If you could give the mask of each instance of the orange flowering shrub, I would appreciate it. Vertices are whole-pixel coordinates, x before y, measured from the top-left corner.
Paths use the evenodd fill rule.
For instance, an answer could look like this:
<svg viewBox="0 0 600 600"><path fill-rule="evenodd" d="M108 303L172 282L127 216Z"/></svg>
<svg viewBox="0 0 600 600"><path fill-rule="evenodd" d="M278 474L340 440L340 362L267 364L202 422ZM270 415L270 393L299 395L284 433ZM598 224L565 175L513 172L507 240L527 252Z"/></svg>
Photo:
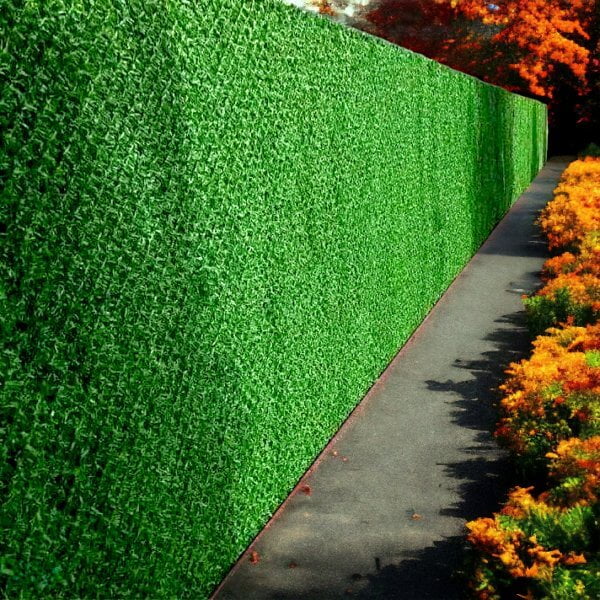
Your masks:
<svg viewBox="0 0 600 600"><path fill-rule="evenodd" d="M502 417L499 422L495 434L510 450L521 458L526 465L532 467L542 462L546 464L545 455L555 449L560 441L576 436L589 437L600 432L600 369L597 365L600 345L600 325L593 325L586 328L573 326L562 329L550 329L547 334L536 339L531 357L518 363L512 363L507 371L509 378L500 388L505 394L501 402Z"/></svg>
<svg viewBox="0 0 600 600"><path fill-rule="evenodd" d="M591 273L571 273L561 273L547 283L538 293L539 296L543 296L555 298L558 290L564 289L568 290L571 300L577 304L584 305L588 305L596 311L600 310L600 278Z"/></svg>
<svg viewBox="0 0 600 600"><path fill-rule="evenodd" d="M574 249L546 261L542 275L546 285L534 296L524 300L532 329L546 332L534 340L531 358L509 365L507 381L499 388L505 393L501 403L502 416L494 433L517 457L521 465L547 477L549 489L534 498L530 488L517 488L511 492L502 510L491 518L481 518L467 524L468 540L474 548L472 574L469 585L474 595L482 600L499 600L503 598L579 598L594 599L600 597L600 558L597 533L599 516L598 497L600 493L600 323L594 324L600 313L600 161L578 160L567 168L553 200L543 212L540 221L551 247L570 246ZM549 327L562 322L563 327Z"/></svg>
<svg viewBox="0 0 600 600"><path fill-rule="evenodd" d="M594 512L590 506L577 506L566 508L555 506L542 498L535 499L531 493L532 488L516 488L509 495L508 500L502 510L491 518L481 518L467 523L468 534L467 539L476 551L470 588L476 597L482 600L492 600L508 598L595 598L594 589L598 588L598 569L600 562L594 552L596 522Z"/></svg>
<svg viewBox="0 0 600 600"><path fill-rule="evenodd" d="M554 192L554 199L545 207L540 216L539 223L543 232L548 239L549 249L569 247L578 247L589 232L600 231L600 158L592 157L587 157L570 164L563 174L561 181Z"/></svg>
<svg viewBox="0 0 600 600"><path fill-rule="evenodd" d="M546 285L534 296L524 299L532 331L546 331L535 339L531 358L509 365L507 381L499 388L505 393L501 403L502 416L494 433L513 453L525 468L547 478L549 489L534 498L530 488L517 488L511 492L502 510L491 518L481 518L467 524L469 541L474 549L472 575L469 585L474 595L482 600L499 600L505 598L595 599L600 597L600 558L598 535L600 480L600 323L594 324L600 315L600 159L575 161L567 168L553 200L543 212L540 221L551 247L571 246L573 250L552 258L545 263L542 275ZM562 322L562 327L549 327Z"/></svg>
<svg viewBox="0 0 600 600"><path fill-rule="evenodd" d="M547 260L541 273L546 285L534 295L524 300L530 328L533 334L540 334L548 327L569 321L579 325L594 323L600 315L600 158L588 157L570 163L554 193L554 198L541 213L539 223L548 240L549 249L569 247L573 250Z"/></svg>
<svg viewBox="0 0 600 600"><path fill-rule="evenodd" d="M553 257L547 260L544 265L542 271L542 280L546 282L560 275L569 274L579 275L590 274L600 278L600 232L591 232L586 234L582 241L577 254L566 252L558 256Z"/></svg>
<svg viewBox="0 0 600 600"><path fill-rule="evenodd" d="M549 327L568 322L578 325L584 325L596 322L600 315L600 277L593 272L585 272L571 272L561 273L549 281L533 296L524 298L529 328L533 334L541 334ZM581 265L582 269L595 271L597 267L592 268ZM574 264L572 268L576 269L578 265ZM564 262L561 266L566 267Z"/></svg>
<svg viewBox="0 0 600 600"><path fill-rule="evenodd" d="M543 281L547 281L552 278L560 274L570 273L575 271L578 261L580 257L570 252L566 252L558 256L548 259L544 264L541 276Z"/></svg>
<svg viewBox="0 0 600 600"><path fill-rule="evenodd" d="M545 456L552 459L550 466L550 476L555 482L555 486L547 493L549 498L555 503L565 506L587 505L597 503L600 492L600 436L594 436L587 439L573 438L561 441L555 451L549 453Z"/></svg>

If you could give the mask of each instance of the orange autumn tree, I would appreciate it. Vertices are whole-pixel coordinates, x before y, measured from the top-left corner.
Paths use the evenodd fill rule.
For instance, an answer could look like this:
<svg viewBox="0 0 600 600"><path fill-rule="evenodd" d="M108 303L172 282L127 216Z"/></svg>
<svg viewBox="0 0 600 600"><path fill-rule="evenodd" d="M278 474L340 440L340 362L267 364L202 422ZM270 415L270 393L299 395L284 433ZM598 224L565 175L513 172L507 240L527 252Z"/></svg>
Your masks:
<svg viewBox="0 0 600 600"><path fill-rule="evenodd" d="M383 0L377 3L367 17L374 26L373 32L394 42L425 54L439 61L515 91L527 92L541 98L552 98L556 87L563 84L566 78L577 91L586 92L591 43L589 32L594 15L595 0ZM518 77L510 77L509 69Z"/></svg>
<svg viewBox="0 0 600 600"><path fill-rule="evenodd" d="M587 84L587 71L590 60L590 49L586 47L590 40L589 30L595 3L589 0L494 0L487 2L480 0L437 0L435 2L453 6L461 16L497 30L490 41L496 45L515 48L515 61L508 65L518 73L530 92L539 97L552 98L559 79L564 77L565 69L571 75L576 86L584 91Z"/></svg>
<svg viewBox="0 0 600 600"><path fill-rule="evenodd" d="M451 67L512 91L542 99L549 103L551 152L576 152L591 141L599 142L600 124L600 0L371 0L365 28L368 32L430 57Z"/></svg>
<svg viewBox="0 0 600 600"><path fill-rule="evenodd" d="M428 0L376 0L369 5L371 9L366 15L367 24L365 28L368 32L427 56L441 62L446 62L446 53L443 49L445 44L452 34L457 12L450 4Z"/></svg>

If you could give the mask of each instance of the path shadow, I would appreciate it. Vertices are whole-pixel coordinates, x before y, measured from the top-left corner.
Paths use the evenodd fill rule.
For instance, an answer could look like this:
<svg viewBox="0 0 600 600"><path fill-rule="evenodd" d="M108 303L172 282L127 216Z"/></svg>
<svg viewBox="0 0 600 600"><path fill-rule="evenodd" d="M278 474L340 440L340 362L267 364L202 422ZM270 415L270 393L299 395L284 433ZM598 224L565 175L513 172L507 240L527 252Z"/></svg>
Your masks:
<svg viewBox="0 0 600 600"><path fill-rule="evenodd" d="M448 565L454 565L461 562L465 549L465 539L461 536L452 536L409 556L397 565L388 565L374 575L367 576L367 585L358 591L354 597L364 600L385 599L414 600L460 600L466 597L464 583L458 575L448 574Z"/></svg>
<svg viewBox="0 0 600 600"><path fill-rule="evenodd" d="M456 359L455 368L470 373L469 380L457 375L456 380L426 381L429 390L452 394L453 421L462 427L476 430L476 444L462 449L467 458L459 462L449 462L442 465L449 477L458 482L460 502L441 510L440 514L469 521L480 516L488 516L499 508L509 488L518 483L508 457L497 445L491 434L498 416L497 405L500 398L498 387L504 378L504 372L509 363L524 358L530 347L530 340L526 327L524 311L502 316L496 323L496 328L485 336L484 340L490 343L491 349L482 353L476 360L467 361ZM451 536L409 556L397 565L390 565L373 575L368 575L366 585L353 596L363 599L395 598L409 600L458 600L466 597L466 582L459 576L464 564L466 543L464 536Z"/></svg>
<svg viewBox="0 0 600 600"><path fill-rule="evenodd" d="M496 405L500 398L498 387L505 378L505 371L509 364L524 357L530 348L531 343L526 324L526 316L524 311L502 316L494 322L499 326L483 338L486 342L490 342L494 348L482 353L477 360L454 359L454 368L468 371L472 378L466 380L461 378L456 380L436 381L430 380L426 381L428 389L446 393L450 392L456 397L452 403L454 409L452 415L454 422L461 426L480 431L477 439L485 438L494 425L497 417Z"/></svg>
<svg viewBox="0 0 600 600"><path fill-rule="evenodd" d="M477 445L463 449L464 453L473 455L473 459L443 465L449 475L459 481L465 481L461 486L461 503L443 513L468 519L491 513L503 499L508 488L524 482L519 481L507 453L501 450L493 436L493 431L499 416L498 406L502 396L499 386L506 380L506 370L510 364L526 357L531 350L531 337L527 328L525 311L505 315L495 321L497 328L485 335L483 339L491 344L492 348L482 353L478 359L465 361L456 358L454 365L457 369L469 371L470 379L449 380L442 382L430 380L426 382L430 390L452 393L454 397L452 419L460 426L475 430Z"/></svg>
<svg viewBox="0 0 600 600"><path fill-rule="evenodd" d="M373 573L364 575L359 573L348 573L346 584L327 586L311 586L309 579L302 591L289 592L272 589L268 590L262 589L260 597L265 600L338 600L352 599L369 600L460 600L466 598L464 584L458 576L447 577L447 566L463 559L466 545L463 536L453 536L436 543L432 546L408 556L397 565L380 566L378 557L373 557Z"/></svg>

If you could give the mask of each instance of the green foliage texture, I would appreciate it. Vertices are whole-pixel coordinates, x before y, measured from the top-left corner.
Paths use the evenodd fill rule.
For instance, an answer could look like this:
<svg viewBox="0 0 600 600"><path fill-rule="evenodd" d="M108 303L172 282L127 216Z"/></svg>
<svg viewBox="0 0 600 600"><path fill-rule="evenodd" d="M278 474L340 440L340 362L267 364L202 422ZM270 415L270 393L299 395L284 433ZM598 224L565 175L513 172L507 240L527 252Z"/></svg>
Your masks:
<svg viewBox="0 0 600 600"><path fill-rule="evenodd" d="M528 327L532 337L542 335L548 327L557 327L561 323L565 323L570 316L573 320L573 324L580 326L596 323L599 315L590 304L579 303L572 298L570 290L566 287L558 290L551 296L533 295L523 299L527 316Z"/></svg>
<svg viewBox="0 0 600 600"><path fill-rule="evenodd" d="M399 48L271 0L0 0L0 98L2 199L0 203L1 411L1 582L6 597L204 597L217 584L538 169L545 158L546 107L486 85Z"/></svg>

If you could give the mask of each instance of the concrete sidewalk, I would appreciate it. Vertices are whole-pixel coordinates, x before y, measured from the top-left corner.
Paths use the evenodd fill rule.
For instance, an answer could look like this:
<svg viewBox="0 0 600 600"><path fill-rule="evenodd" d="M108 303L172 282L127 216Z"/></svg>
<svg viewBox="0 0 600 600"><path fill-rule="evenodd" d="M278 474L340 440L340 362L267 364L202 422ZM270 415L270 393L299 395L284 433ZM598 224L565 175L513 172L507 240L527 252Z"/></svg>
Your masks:
<svg viewBox="0 0 600 600"><path fill-rule="evenodd" d="M538 275L545 256L545 246L533 224L537 212L547 203L567 160L551 160L477 253L335 437L272 520L238 562L215 595L218 600L363 598L394 598L412 600L450 600L465 597L460 585L452 579L452 571L461 566L465 522L477 516L487 516L497 507L511 481L509 465L490 435L495 419L493 404L499 398L494 391L508 362L523 357L529 346L520 296L539 286ZM251 550L261 555L258 562L250 561Z"/></svg>

